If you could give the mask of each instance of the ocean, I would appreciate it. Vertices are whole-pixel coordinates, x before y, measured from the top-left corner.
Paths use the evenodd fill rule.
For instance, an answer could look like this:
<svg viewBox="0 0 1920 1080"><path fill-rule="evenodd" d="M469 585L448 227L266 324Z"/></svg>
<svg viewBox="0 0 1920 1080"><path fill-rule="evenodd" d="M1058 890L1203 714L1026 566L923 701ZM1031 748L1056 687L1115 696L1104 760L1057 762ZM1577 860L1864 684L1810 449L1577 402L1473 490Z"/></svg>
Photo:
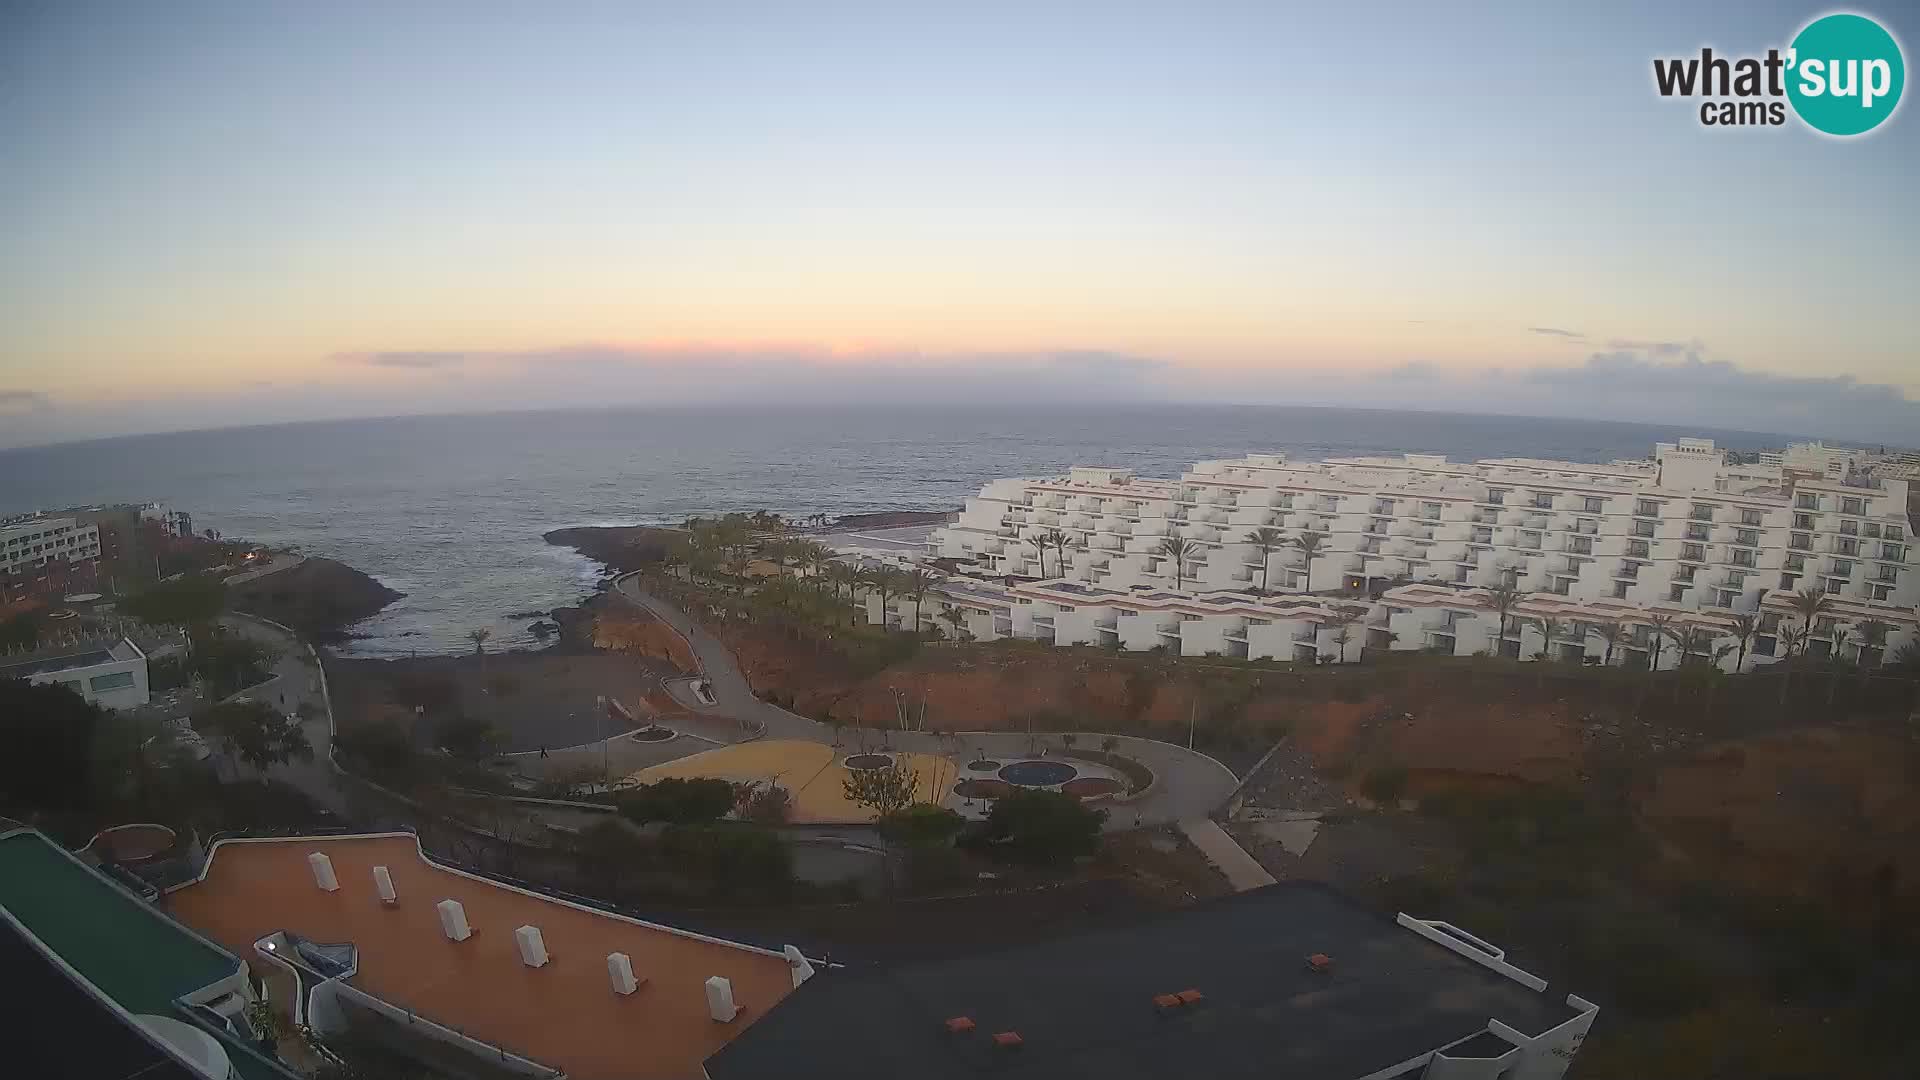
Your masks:
<svg viewBox="0 0 1920 1080"><path fill-rule="evenodd" d="M1173 476L1197 459L1281 450L1298 459L1406 451L1439 452L1453 459L1522 456L1591 461L1645 457L1657 441L1698 434L1743 451L1784 444L1788 436L1643 424L1323 408L1134 406L1071 408L686 409L537 412L317 422L121 438L0 451L0 514L101 503L157 501L192 514L195 527L338 559L408 595L354 630L349 655L386 656L460 651L469 629L489 626L499 647L533 646L523 614L578 601L598 584L599 565L541 540L543 532L565 526L680 522L690 515L763 508L791 515L955 508L991 477L1057 474L1073 464L1125 465L1146 476Z"/></svg>

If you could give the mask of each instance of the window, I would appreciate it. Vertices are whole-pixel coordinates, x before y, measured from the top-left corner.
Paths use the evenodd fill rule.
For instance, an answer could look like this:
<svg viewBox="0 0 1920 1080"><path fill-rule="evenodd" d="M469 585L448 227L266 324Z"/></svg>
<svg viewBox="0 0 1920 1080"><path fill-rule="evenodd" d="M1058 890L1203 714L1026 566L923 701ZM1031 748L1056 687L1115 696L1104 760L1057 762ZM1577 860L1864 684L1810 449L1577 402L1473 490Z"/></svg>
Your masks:
<svg viewBox="0 0 1920 1080"><path fill-rule="evenodd" d="M1583 507L1585 512L1590 513L1599 513L1603 511L1604 505L1604 499L1599 497L1585 497L1583 501Z"/></svg>
<svg viewBox="0 0 1920 1080"><path fill-rule="evenodd" d="M1840 594L1842 587L1842 582L1838 579L1830 578L1826 580L1824 591L1828 594Z"/></svg>
<svg viewBox="0 0 1920 1080"><path fill-rule="evenodd" d="M1690 543L1683 545L1680 557L1683 560L1699 562L1705 561L1705 552L1704 545Z"/></svg>
<svg viewBox="0 0 1920 1080"><path fill-rule="evenodd" d="M1843 498L1841 504L1841 513L1851 515L1863 515L1865 511L1865 501L1860 498Z"/></svg>
<svg viewBox="0 0 1920 1080"><path fill-rule="evenodd" d="M1691 583L1694 579L1696 568L1691 566L1683 566L1676 567L1673 577L1673 581L1684 583Z"/></svg>
<svg viewBox="0 0 1920 1080"><path fill-rule="evenodd" d="M1899 541L1904 539L1904 532L1901 526L1895 525L1886 525L1884 538L1889 541Z"/></svg>
<svg viewBox="0 0 1920 1080"><path fill-rule="evenodd" d="M1851 576L1854 566L1853 561L1841 559L1835 559L1832 565L1832 574L1842 577L1847 577Z"/></svg>
<svg viewBox="0 0 1920 1080"><path fill-rule="evenodd" d="M1571 539L1571 551L1580 554L1592 554L1592 539L1584 536L1578 536Z"/></svg>
<svg viewBox="0 0 1920 1080"><path fill-rule="evenodd" d="M1658 517L1660 504L1655 500L1641 499L1636 502L1634 514L1638 516L1649 517Z"/></svg>
<svg viewBox="0 0 1920 1080"><path fill-rule="evenodd" d="M1878 568L1876 579L1880 581L1893 582L1897 580L1897 576L1898 568L1890 565L1883 565Z"/></svg>
<svg viewBox="0 0 1920 1080"><path fill-rule="evenodd" d="M1650 546L1645 540L1630 540L1627 552L1629 556L1640 558L1646 558L1650 556Z"/></svg>
<svg viewBox="0 0 1920 1080"><path fill-rule="evenodd" d="M1743 509L1741 512L1741 524L1747 526L1759 526L1762 521L1762 515L1761 511L1750 509Z"/></svg>
<svg viewBox="0 0 1920 1080"><path fill-rule="evenodd" d="M1672 602L1684 602L1686 585L1675 585L1670 588L1669 599Z"/></svg>
<svg viewBox="0 0 1920 1080"><path fill-rule="evenodd" d="M1687 540L1702 541L1708 540L1710 533L1710 526L1694 523L1687 526L1686 536Z"/></svg>
<svg viewBox="0 0 1920 1080"><path fill-rule="evenodd" d="M1487 493L1485 501L1490 504L1497 505L1504 505L1504 501L1506 493L1505 490L1489 489Z"/></svg>
<svg viewBox="0 0 1920 1080"><path fill-rule="evenodd" d="M93 692L98 692L129 687L133 686L135 682L134 674L130 672L118 672L93 677L88 680L88 687Z"/></svg>
<svg viewBox="0 0 1920 1080"><path fill-rule="evenodd" d="M1892 543L1883 543L1880 548L1880 559L1892 561L1904 561L1904 545Z"/></svg>
<svg viewBox="0 0 1920 1080"><path fill-rule="evenodd" d="M1627 597L1629 585L1625 582L1615 582L1612 595L1617 599L1624 599Z"/></svg>
<svg viewBox="0 0 1920 1080"><path fill-rule="evenodd" d="M1655 521L1636 520L1633 525L1633 535L1640 537L1651 537L1655 535L1656 527Z"/></svg>
<svg viewBox="0 0 1920 1080"><path fill-rule="evenodd" d="M1732 561L1735 566L1752 567L1756 565L1754 551L1743 550L1735 550L1732 554Z"/></svg>
<svg viewBox="0 0 1920 1080"><path fill-rule="evenodd" d="M1800 575L1789 573L1784 573L1781 575L1779 588L1784 591L1791 591L1795 589Z"/></svg>
<svg viewBox="0 0 1920 1080"><path fill-rule="evenodd" d="M1715 507L1710 505L1697 503L1692 506L1690 514L1691 519L1697 521L1713 521Z"/></svg>
<svg viewBox="0 0 1920 1080"><path fill-rule="evenodd" d="M1735 543L1744 546L1758 546L1759 533L1755 530L1747 529L1741 529L1736 531Z"/></svg>
<svg viewBox="0 0 1920 1080"><path fill-rule="evenodd" d="M1817 510L1819 506L1819 496L1811 494L1802 494L1797 496L1796 503L1797 508L1805 510Z"/></svg>
<svg viewBox="0 0 1920 1080"><path fill-rule="evenodd" d="M1847 536L1853 536L1858 534L1858 523L1850 520L1840 522L1840 534Z"/></svg>
<svg viewBox="0 0 1920 1080"><path fill-rule="evenodd" d="M1835 552L1849 556L1858 554L1858 541L1850 538L1841 538L1835 541Z"/></svg>
<svg viewBox="0 0 1920 1080"><path fill-rule="evenodd" d="M1791 535L1788 546L1790 549L1801 550L1811 550L1812 544L1811 534L1795 532Z"/></svg>
<svg viewBox="0 0 1920 1080"><path fill-rule="evenodd" d="M1891 595L1891 587L1880 585L1873 585L1871 591L1873 599L1883 601L1888 600Z"/></svg>

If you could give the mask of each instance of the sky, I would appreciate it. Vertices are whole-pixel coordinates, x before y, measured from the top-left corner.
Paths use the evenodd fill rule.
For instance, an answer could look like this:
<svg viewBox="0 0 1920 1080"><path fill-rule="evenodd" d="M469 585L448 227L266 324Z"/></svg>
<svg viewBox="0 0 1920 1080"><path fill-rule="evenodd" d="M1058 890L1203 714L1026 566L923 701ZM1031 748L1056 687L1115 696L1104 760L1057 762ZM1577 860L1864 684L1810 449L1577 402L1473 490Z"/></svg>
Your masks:
<svg viewBox="0 0 1920 1080"><path fill-rule="evenodd" d="M1756 3L961 4L358 3L296 4L0 0L0 447L132 432L345 416L606 404L1052 400L1338 404L1665 421L1920 444L1919 212L1920 120L1910 105L1865 138L1831 140L1798 125L1715 130L1653 90L1653 57L1780 48L1825 5ZM1862 6L1908 44L1920 40L1920 4Z"/></svg>

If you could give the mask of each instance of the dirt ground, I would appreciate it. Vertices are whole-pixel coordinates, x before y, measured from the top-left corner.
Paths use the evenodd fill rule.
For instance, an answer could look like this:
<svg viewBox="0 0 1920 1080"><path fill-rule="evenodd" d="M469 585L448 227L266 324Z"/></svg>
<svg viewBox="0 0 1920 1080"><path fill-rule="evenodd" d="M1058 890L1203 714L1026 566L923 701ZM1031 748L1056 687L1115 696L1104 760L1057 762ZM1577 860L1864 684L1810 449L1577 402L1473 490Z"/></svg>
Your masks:
<svg viewBox="0 0 1920 1080"><path fill-rule="evenodd" d="M607 653L526 652L516 651L483 656L430 657L402 660L327 660L327 671L336 713L342 726L371 722L412 723L412 705L424 699L430 715L456 708L465 715L485 719L504 733L507 752L549 750L595 741L647 722L658 713L652 702L664 697L659 680L674 674L665 664L645 657ZM606 714L596 703L601 695L618 700L635 715L636 725Z"/></svg>

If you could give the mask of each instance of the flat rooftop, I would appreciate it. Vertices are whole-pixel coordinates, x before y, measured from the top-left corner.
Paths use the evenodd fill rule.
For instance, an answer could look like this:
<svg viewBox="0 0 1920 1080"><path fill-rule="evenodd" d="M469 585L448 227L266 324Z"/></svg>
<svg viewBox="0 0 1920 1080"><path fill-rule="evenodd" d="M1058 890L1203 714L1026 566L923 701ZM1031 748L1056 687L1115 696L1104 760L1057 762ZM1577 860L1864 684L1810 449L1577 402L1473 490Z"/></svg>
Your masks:
<svg viewBox="0 0 1920 1080"><path fill-rule="evenodd" d="M800 1073L816 1062L840 1080L999 1077L1100 1077L1104 1080L1358 1078L1485 1032L1496 1018L1527 1034L1541 1034L1578 1014L1563 997L1534 992L1318 885L1282 882L1132 925L1100 929L1028 947L976 953L869 973L822 971L706 1064L711 1080L745 1080ZM1153 998L1192 989L1204 995L1195 1005L1162 1010ZM993 1033L1017 1031L1024 1044L1014 1051L993 1046ZM964 1015L976 1023L971 1034L950 1035L944 1022ZM1311 972L1305 958L1323 952L1335 961L1329 973Z"/></svg>
<svg viewBox="0 0 1920 1080"><path fill-rule="evenodd" d="M0 834L0 908L85 983L128 1013L182 1019L174 1001L239 975L241 960L112 883L37 831L21 830ZM44 956L8 922L12 940L5 943L4 969L9 1002L16 993L23 1000L7 1006L8 1017L44 1016L46 1026L22 1020L22 1030L59 1032L66 1043L62 1069L21 1075L115 1076L118 1067L136 1068L146 1060L155 1071L138 1073L142 1078L167 1076L173 1060L154 1049L149 1059L140 1044L150 1043ZM284 1080L290 1073L228 1036L220 1038L234 1066L245 1080Z"/></svg>
<svg viewBox="0 0 1920 1080"><path fill-rule="evenodd" d="M239 959L172 922L149 905L117 887L36 832L22 831L0 836L0 904L69 965L132 1013L173 1015L172 1001L232 975L239 969Z"/></svg>
<svg viewBox="0 0 1920 1080"><path fill-rule="evenodd" d="M715 941L560 902L427 862L412 835L225 841L214 848L204 880L169 894L168 905L179 919L243 955L252 955L253 942L282 929L320 943L351 943L358 947L358 970L347 983L369 994L527 1058L562 1070L573 1080L683 1080L700 1075L700 1064L791 992L791 973L783 957L756 948ZM726 1025L708 1016L703 982L716 974L730 979L742 1015ZM526 924L540 927L551 960L543 968L526 968L517 951L513 930ZM448 897L461 902L474 932L466 942L451 942L441 930L435 905ZM624 951L644 984L628 997L610 989L605 956ZM330 894L315 887L306 858L315 850L329 855L341 887ZM400 901L392 909L380 904L371 879L374 865L388 866Z"/></svg>

